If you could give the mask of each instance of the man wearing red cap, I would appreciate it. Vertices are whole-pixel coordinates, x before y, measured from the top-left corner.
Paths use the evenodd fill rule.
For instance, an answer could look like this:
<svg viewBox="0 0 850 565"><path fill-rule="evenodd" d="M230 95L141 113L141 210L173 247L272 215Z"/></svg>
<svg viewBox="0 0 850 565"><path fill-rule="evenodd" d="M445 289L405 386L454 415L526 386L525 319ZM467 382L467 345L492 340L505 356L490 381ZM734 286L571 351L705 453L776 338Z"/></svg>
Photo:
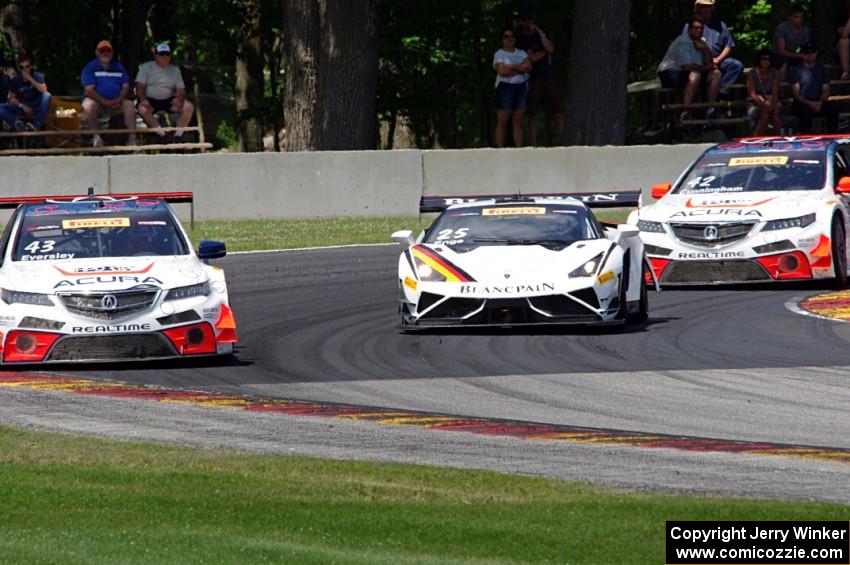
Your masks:
<svg viewBox="0 0 850 565"><path fill-rule="evenodd" d="M112 59L113 51L110 41L103 40L98 43L95 54L96 58L89 62L84 68L81 75L81 83L83 87L85 96L82 105L89 129L94 133L98 128L98 117L104 112L111 116L123 113L125 127L129 129L135 129L136 114L133 102L127 98L130 92L130 84L129 77L123 65ZM92 140L92 146L99 147L103 145L103 140L96 132ZM134 134L129 134L127 145L136 145L136 140Z"/></svg>

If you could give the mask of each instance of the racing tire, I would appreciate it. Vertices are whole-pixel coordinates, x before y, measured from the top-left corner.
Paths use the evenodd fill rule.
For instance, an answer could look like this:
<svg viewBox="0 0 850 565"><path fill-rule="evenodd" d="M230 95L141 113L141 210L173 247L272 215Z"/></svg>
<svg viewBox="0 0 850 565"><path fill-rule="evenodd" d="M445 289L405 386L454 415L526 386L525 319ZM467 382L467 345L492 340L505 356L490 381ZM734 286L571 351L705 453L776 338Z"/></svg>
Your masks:
<svg viewBox="0 0 850 565"><path fill-rule="evenodd" d="M833 281L833 286L838 289L844 288L847 284L848 279L847 270L847 250L846 235L844 225L839 215L833 218L831 233L831 251L835 275Z"/></svg>

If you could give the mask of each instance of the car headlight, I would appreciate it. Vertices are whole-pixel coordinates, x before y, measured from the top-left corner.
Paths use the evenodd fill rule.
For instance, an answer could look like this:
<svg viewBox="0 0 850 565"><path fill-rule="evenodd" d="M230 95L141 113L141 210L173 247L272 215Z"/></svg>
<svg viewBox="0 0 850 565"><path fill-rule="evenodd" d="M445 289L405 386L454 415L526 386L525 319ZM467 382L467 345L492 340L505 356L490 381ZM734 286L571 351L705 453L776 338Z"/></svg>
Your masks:
<svg viewBox="0 0 850 565"><path fill-rule="evenodd" d="M600 254L585 263L581 266L568 274L570 278L585 277L593 276L598 269L603 258L603 254Z"/></svg>
<svg viewBox="0 0 850 565"><path fill-rule="evenodd" d="M52 306L54 305L47 294L33 293L14 291L3 288L4 289L0 289L0 297L7 304L17 304L37 305Z"/></svg>
<svg viewBox="0 0 850 565"><path fill-rule="evenodd" d="M431 267L431 266L417 259L416 261L417 273L420 281L435 282L442 282L446 281L445 276Z"/></svg>
<svg viewBox="0 0 850 565"><path fill-rule="evenodd" d="M816 218L816 214L814 213L798 217L767 221L761 231L766 231L793 228L802 228L812 224Z"/></svg>
<svg viewBox="0 0 850 565"><path fill-rule="evenodd" d="M639 220L637 224L638 229L645 232L664 233L663 223L659 222L652 221L646 220Z"/></svg>
<svg viewBox="0 0 850 565"><path fill-rule="evenodd" d="M171 300L176 300L198 296L208 296L211 292L211 286L209 281L205 281L205 282L188 286L180 287L169 290L165 298L166 301Z"/></svg>

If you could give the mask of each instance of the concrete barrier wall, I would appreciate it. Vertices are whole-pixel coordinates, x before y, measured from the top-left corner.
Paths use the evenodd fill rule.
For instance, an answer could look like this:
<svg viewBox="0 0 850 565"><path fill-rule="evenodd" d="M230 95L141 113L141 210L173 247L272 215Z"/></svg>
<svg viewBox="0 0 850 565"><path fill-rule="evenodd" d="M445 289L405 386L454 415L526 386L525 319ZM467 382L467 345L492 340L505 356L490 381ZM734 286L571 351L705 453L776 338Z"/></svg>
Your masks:
<svg viewBox="0 0 850 565"><path fill-rule="evenodd" d="M675 181L686 166L710 145L681 145L677 146L577 147L566 148L503 150L485 149L450 151L423 151L425 194L454 195L476 193L503 193L540 191L545 192L586 192L642 188L646 200L654 183Z"/></svg>
<svg viewBox="0 0 850 565"><path fill-rule="evenodd" d="M7 157L2 159L3 195L44 195L83 194L90 185L100 194L113 193L190 190L195 193L196 219L348 217L416 215L421 194L499 194L534 191L581 192L641 188L646 192L656 182L674 181L681 172L707 145L662 146L541 148L420 151L416 150L351 152L172 155L142 155L99 157Z"/></svg>
<svg viewBox="0 0 850 565"><path fill-rule="evenodd" d="M195 192L196 218L298 218L354 216L392 216L415 215L423 184L420 150L399 151L329 152L182 155L130 156L110 158L110 193L140 191L147 187L153 190L190 190Z"/></svg>

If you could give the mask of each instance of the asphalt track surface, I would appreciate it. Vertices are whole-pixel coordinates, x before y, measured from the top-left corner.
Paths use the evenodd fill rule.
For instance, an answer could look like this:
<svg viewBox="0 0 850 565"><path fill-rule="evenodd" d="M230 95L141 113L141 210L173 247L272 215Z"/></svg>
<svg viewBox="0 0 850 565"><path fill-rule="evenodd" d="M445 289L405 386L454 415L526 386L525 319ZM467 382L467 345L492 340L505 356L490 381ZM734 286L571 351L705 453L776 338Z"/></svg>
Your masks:
<svg viewBox="0 0 850 565"><path fill-rule="evenodd" d="M398 332L396 267L399 248L390 245L347 248L233 255L223 259L241 341L234 364L223 366L178 363L62 368L61 374L223 393L356 404L388 408L651 433L850 449L850 324L802 316L786 309L786 301L823 292L823 285L672 290L650 295L651 317L647 324L611 329L500 330L405 334ZM0 422L132 438L310 455L437 464L554 476L632 488L719 495L850 501L850 463L723 453L532 441L301 417L242 414L128 400L80 398L54 393L0 391Z"/></svg>

